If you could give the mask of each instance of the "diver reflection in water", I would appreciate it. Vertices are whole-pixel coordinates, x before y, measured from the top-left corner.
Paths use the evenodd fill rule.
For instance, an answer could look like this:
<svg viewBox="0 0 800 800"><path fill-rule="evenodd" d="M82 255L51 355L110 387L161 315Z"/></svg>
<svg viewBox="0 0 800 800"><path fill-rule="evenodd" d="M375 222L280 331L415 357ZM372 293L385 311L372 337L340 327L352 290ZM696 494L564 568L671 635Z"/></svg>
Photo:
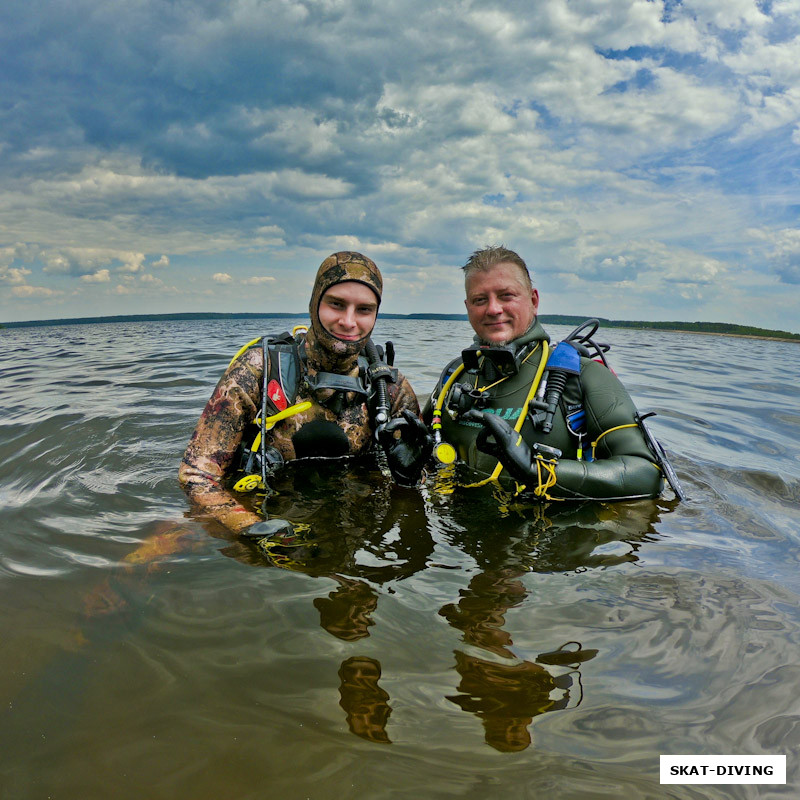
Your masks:
<svg viewBox="0 0 800 800"><path fill-rule="evenodd" d="M329 633L344 641L355 641L369 636L368 628L374 624L371 616L378 606L378 596L374 589L363 581L333 574L331 577L339 583L338 587L326 597L314 599L314 605L320 613L320 625Z"/></svg>
<svg viewBox="0 0 800 800"><path fill-rule="evenodd" d="M534 716L568 707L574 685L579 682L577 664L595 657L597 650L563 651L563 661L559 664L558 654L545 654L536 661L568 667L568 671L557 674L536 663L518 658L510 648L513 643L510 635L502 629L507 611L521 604L528 595L520 579L521 571L503 570L493 573L481 573L474 577L457 605L449 604L439 612L454 627L464 632L463 641L471 648L455 652L456 661L455 668L461 677L458 690L462 694L446 697L464 710L476 714L484 724L486 742L499 751L510 752L523 750L532 743L528 727ZM478 656L474 651L479 648L486 654ZM582 699L579 692L574 706Z"/></svg>
<svg viewBox="0 0 800 800"><path fill-rule="evenodd" d="M448 485L445 492L434 495L440 522L448 531L447 537L454 545L473 558L487 571L508 568L534 572L566 572L615 566L638 561L638 552L644 542L654 540L661 513L674 508L678 500L647 500L611 504L585 503L580 505L528 502L497 485L478 489L459 488Z"/></svg>
<svg viewBox="0 0 800 800"><path fill-rule="evenodd" d="M278 532L261 540L237 539L225 552L236 557L263 564L265 556L275 565L317 577L346 576L380 585L393 580L401 580L425 568L434 547L422 497L419 492L399 488L368 461L348 460L346 471L341 464L321 460L295 465L287 465L275 482L275 491L270 501L276 512L294 521L294 533Z"/></svg>
<svg viewBox="0 0 800 800"><path fill-rule="evenodd" d="M208 535L225 543L218 552L253 567L275 566L317 579L330 579L336 586L326 595L324 589L313 602L323 629L343 642L354 643L368 637L382 587L400 581L426 568L434 546L421 493L401 487L376 469L372 459L348 459L347 466L333 460L309 460L301 464L289 464L275 479L271 501L279 515L296 521L292 532L283 532L256 540L239 537L213 517L194 507L181 524L163 524L125 558L125 569L95 588L86 598L87 621L81 640L89 638L100 617L119 616L128 607L128 598L143 596L149 578L157 574L161 566L198 548L207 551ZM390 741L383 728L389 716L388 695L377 686L381 668L376 660L354 654L340 666L341 704L347 712L348 725L354 733L374 742ZM259 497L243 498L243 503L259 503Z"/></svg>
<svg viewBox="0 0 800 800"><path fill-rule="evenodd" d="M364 656L355 656L344 661L339 669L340 685L340 706L345 710L350 731L361 738L378 743L391 743L386 731L386 725L392 710L388 702L390 696L377 684L382 674L378 660Z"/></svg>
<svg viewBox="0 0 800 800"><path fill-rule="evenodd" d="M456 651L456 669L462 677L458 689L462 694L446 698L458 705L465 711L475 713L483 721L486 742L500 752L516 752L526 748L532 743L528 728L534 716L567 707L572 680L569 675L553 676L541 666L525 661L515 665L506 665L477 658ZM556 699L552 699L553 689L558 689L561 695Z"/></svg>
<svg viewBox="0 0 800 800"><path fill-rule="evenodd" d="M279 512L296 521L293 535L279 533L255 543L238 541L227 550L229 555L243 547L253 548L261 560L315 577L332 579L337 584L331 592L313 601L323 629L343 642L354 643L368 637L374 622L372 616L378 606L380 587L405 579L425 568L434 547L422 497L418 492L399 489L390 481L365 465L352 465L346 474L332 465L320 462L313 469L287 470L276 486L278 493L273 499ZM344 660L338 671L340 682L340 705L346 713L347 726L352 733L371 742L390 743L386 728L391 711L388 693L378 685L382 668L377 660L363 655L353 655Z"/></svg>
<svg viewBox="0 0 800 800"><path fill-rule="evenodd" d="M460 677L458 693L446 698L482 720L487 744L502 752L522 751L531 744L529 726L537 715L577 706L583 699L580 665L596 657L597 649L585 648L578 642L569 642L552 651L541 653L531 660L519 657L514 651L512 637L504 628L508 611L523 605L529 595L522 577L531 572L579 572L595 567L607 567L637 560L636 552L642 542L652 535L661 510L670 504L646 501L608 506L589 504L576 508L559 508L510 506L511 495L495 489L494 503L474 492L439 498L441 518L451 529L448 539L475 559L482 571L473 576L457 604L446 604L439 612L454 628L463 632L464 647L455 652L455 669Z"/></svg>

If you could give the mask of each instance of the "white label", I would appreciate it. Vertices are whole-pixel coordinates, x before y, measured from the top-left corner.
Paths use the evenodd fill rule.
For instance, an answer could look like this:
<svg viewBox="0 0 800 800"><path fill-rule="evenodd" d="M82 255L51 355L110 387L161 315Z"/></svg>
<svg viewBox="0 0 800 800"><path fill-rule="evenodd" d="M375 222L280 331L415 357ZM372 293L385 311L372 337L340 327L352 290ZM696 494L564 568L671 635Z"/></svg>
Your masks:
<svg viewBox="0 0 800 800"><path fill-rule="evenodd" d="M711 755L707 756L683 755L660 755L660 784L786 784L786 755L763 756Z"/></svg>

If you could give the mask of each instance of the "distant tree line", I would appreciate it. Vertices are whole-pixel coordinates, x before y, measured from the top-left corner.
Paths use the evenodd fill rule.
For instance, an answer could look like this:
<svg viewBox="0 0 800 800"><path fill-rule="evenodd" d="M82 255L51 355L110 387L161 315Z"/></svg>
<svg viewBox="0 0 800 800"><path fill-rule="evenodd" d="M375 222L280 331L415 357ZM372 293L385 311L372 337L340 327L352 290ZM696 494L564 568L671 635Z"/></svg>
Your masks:
<svg viewBox="0 0 800 800"><path fill-rule="evenodd" d="M800 340L800 334L779 330L774 330L728 323L703 322L657 321L643 321L615 320L597 317L602 327L617 328L627 328L649 330L679 331L746 336ZM540 315L540 319L544 324L565 325L578 325L585 321L586 317L570 315Z"/></svg>
<svg viewBox="0 0 800 800"><path fill-rule="evenodd" d="M283 312L263 313L189 312L185 313L123 315L9 322L0 324L0 328L5 328L149 321L233 319L252 319L261 318L282 319L306 317L306 312L288 313ZM763 337L800 341L800 334L729 323L703 322L613 320L605 318L597 318L602 326L612 328L647 329ZM410 314L381 314L383 319L448 320L467 320L467 314L414 313ZM576 326L587 320L585 316L552 314L539 316L543 324Z"/></svg>
<svg viewBox="0 0 800 800"><path fill-rule="evenodd" d="M625 328L666 330L722 334L742 336L752 336L800 340L800 334L779 330L764 329L759 327L741 325L729 323L703 322L681 322L675 321L653 322L627 321L609 321L609 326Z"/></svg>

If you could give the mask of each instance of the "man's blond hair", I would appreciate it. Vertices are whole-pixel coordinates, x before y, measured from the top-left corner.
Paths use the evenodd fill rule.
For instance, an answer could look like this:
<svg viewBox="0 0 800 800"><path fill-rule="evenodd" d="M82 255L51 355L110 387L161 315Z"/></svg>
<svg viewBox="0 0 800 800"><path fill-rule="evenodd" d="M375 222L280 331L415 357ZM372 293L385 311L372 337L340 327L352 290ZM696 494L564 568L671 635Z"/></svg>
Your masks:
<svg viewBox="0 0 800 800"><path fill-rule="evenodd" d="M476 272L487 272L499 264L504 263L510 263L518 267L522 283L529 290L533 288L530 274L525 262L518 253L501 245L495 245L475 250L462 268L466 280Z"/></svg>

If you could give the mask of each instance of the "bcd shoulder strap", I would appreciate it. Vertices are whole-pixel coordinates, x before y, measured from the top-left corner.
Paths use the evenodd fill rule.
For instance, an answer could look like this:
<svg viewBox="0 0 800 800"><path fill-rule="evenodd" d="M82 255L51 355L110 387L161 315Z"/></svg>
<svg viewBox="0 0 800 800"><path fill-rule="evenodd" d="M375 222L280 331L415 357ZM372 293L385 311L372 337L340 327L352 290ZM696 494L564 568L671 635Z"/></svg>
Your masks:
<svg viewBox="0 0 800 800"><path fill-rule="evenodd" d="M301 371L299 348L300 341L287 331L277 336L263 337L262 344L265 365L263 394L266 417L284 410L295 402L298 393Z"/></svg>

